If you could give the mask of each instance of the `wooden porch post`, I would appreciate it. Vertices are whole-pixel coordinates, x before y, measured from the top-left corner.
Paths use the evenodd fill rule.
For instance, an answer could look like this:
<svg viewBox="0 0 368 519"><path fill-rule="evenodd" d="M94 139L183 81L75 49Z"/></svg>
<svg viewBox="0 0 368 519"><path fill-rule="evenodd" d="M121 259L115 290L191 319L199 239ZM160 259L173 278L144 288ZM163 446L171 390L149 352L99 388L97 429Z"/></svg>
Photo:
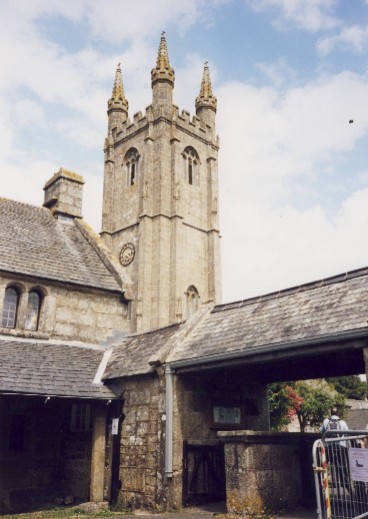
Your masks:
<svg viewBox="0 0 368 519"><path fill-rule="evenodd" d="M92 449L91 472L90 500L94 502L100 502L104 500L105 467L106 439L106 423L107 409L105 408L95 408L92 436Z"/></svg>

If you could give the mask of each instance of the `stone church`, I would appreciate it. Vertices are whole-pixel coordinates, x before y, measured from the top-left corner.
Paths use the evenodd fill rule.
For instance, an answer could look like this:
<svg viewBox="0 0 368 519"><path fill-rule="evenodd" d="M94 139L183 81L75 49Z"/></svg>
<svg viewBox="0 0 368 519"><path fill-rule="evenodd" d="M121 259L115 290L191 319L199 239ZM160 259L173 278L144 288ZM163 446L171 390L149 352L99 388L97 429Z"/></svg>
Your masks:
<svg viewBox="0 0 368 519"><path fill-rule="evenodd" d="M175 72L171 67L165 38L162 34L155 67L151 70L152 104L130 118L119 65L108 105L108 131L104 147L104 180L102 230L98 237L82 218L83 177L62 168L44 185L44 203L42 208L0 198L0 298L1 314L0 343L0 512L25 510L50 502L105 501L128 508L173 509L195 502L226 501L228 511L243 511L255 507L292 507L312 497L309 450L314 435L270 433L266 387L269 382L366 372L367 338L368 268L254 298L222 305L219 224L218 160L219 143L215 127L217 100L213 95L208 64L205 65L193 116L173 104Z"/></svg>

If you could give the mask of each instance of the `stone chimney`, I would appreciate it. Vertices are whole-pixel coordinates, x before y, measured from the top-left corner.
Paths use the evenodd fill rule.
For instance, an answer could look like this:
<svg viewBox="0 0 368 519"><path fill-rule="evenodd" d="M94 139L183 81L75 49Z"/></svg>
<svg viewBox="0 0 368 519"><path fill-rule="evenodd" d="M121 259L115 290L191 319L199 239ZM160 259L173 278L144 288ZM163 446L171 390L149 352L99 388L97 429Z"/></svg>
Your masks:
<svg viewBox="0 0 368 519"><path fill-rule="evenodd" d="M44 189L45 193L43 206L49 208L56 218L64 219L78 218L82 218L82 208L83 186L84 182L83 177L75 173L62 168L58 172L54 174L52 178L45 184Z"/></svg>

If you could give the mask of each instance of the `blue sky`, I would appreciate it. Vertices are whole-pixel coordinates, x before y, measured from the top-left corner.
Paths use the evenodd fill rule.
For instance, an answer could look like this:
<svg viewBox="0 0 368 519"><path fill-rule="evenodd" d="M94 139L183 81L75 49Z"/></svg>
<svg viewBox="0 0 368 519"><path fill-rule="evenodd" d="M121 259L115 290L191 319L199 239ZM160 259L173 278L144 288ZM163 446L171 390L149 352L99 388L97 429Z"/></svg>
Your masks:
<svg viewBox="0 0 368 519"><path fill-rule="evenodd" d="M176 73L174 102L194 114L194 102L199 90L204 61L209 61L214 92L218 99L217 129L221 144L219 163L223 280L223 301L236 300L300 284L367 265L368 193L368 0L135 0L62 0L3 0L0 4L0 63L0 148L1 196L37 205L42 205L44 183L62 166L85 177L84 217L96 231L100 231L103 170L103 144L107 128L106 103L110 95L117 63L121 62L125 90L131 116L151 103L150 69L154 66L161 32L165 30L171 64Z"/></svg>

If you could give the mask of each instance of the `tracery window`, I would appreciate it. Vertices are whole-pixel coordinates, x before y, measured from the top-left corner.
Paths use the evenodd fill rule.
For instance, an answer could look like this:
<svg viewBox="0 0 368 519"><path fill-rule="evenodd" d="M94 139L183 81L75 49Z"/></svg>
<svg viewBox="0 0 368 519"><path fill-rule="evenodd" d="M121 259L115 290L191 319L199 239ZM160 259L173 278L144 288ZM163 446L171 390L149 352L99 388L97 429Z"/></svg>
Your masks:
<svg viewBox="0 0 368 519"><path fill-rule="evenodd" d="M40 294L37 290L31 290L28 297L26 316L25 325L25 329L30 330L36 331L38 329L39 323L40 314L42 298Z"/></svg>
<svg viewBox="0 0 368 519"><path fill-rule="evenodd" d="M198 291L195 286L191 285L192 286L189 286L186 292L187 308L187 317L189 317L195 313L198 309L199 305L199 295Z"/></svg>
<svg viewBox="0 0 368 519"><path fill-rule="evenodd" d="M9 328L15 328L17 320L17 316L20 298L20 293L18 289L14 287L8 287L5 292L2 314L2 327Z"/></svg>
<svg viewBox="0 0 368 519"><path fill-rule="evenodd" d="M137 148L131 148L127 153L125 158L127 181L128 186L132 186L137 184L138 180L138 174L139 154Z"/></svg>
<svg viewBox="0 0 368 519"><path fill-rule="evenodd" d="M189 185L198 185L199 183L198 166L199 168L199 158L197 153L193 147L186 147L183 153L184 175L185 179Z"/></svg>

